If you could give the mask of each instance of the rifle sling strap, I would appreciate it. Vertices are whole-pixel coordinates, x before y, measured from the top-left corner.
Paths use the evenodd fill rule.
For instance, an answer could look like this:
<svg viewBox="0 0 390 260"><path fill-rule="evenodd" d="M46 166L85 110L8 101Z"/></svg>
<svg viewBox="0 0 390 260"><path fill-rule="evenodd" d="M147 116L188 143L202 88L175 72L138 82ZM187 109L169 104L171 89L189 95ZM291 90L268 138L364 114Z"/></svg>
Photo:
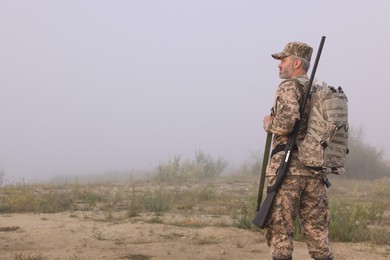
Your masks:
<svg viewBox="0 0 390 260"><path fill-rule="evenodd" d="M271 154L271 158L277 153L285 150L286 146L286 144L279 144L272 150ZM298 150L298 147L295 145L293 149L294 150Z"/></svg>

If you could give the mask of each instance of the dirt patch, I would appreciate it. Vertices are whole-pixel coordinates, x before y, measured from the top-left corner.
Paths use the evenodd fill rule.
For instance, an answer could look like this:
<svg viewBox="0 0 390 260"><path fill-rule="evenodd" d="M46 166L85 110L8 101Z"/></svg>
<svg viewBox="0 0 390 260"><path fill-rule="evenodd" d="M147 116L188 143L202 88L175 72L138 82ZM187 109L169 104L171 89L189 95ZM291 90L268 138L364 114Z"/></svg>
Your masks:
<svg viewBox="0 0 390 260"><path fill-rule="evenodd" d="M140 260L151 259L265 259L270 259L269 250L264 240L263 233L231 227L190 227L159 223L145 223L142 217L111 222L97 220L102 212L84 211L49 214L9 214L0 216L0 226L13 232L0 232L0 259L17 259L14 257L21 254L31 257L26 259L51 259L132 259ZM335 259L360 259L379 260L390 259L390 248L386 246L379 246L366 243L333 243L336 254ZM310 259L305 243L295 242L294 258L303 260ZM169 222L175 215L164 216L163 222Z"/></svg>

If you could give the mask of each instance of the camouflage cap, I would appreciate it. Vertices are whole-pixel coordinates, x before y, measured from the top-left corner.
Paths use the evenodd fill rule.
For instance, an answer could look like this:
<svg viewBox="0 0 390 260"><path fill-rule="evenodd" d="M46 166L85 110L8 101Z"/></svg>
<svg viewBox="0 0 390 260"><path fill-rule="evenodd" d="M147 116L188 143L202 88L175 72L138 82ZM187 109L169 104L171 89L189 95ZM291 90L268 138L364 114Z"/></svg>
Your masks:
<svg viewBox="0 0 390 260"><path fill-rule="evenodd" d="M308 61L310 61L313 50L313 48L306 44L301 42L289 42L285 47L283 51L278 53L272 54L272 57L279 60L285 57L287 57L291 55L297 56L303 58Z"/></svg>

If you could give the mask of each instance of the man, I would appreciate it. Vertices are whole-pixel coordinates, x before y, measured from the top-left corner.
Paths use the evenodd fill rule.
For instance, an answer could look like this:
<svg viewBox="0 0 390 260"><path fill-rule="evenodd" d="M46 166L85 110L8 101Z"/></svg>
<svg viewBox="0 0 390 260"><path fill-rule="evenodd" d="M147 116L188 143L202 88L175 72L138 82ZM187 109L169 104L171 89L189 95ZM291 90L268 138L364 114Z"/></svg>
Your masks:
<svg viewBox="0 0 390 260"><path fill-rule="evenodd" d="M284 260L292 259L294 227L294 220L298 215L302 231L306 239L308 249L311 257L320 260L330 260L334 257L328 237L329 211L327 193L322 174L313 171L300 163L298 159L298 150L294 149L290 166L282 185L277 193L267 225L265 237L274 260ZM279 66L279 77L284 80L278 87L276 93L276 99L270 116L264 116L263 125L266 132L274 134L272 157L267 167L268 188L273 185L284 153L284 148L297 120L301 120L300 109L300 102L307 91L305 83L309 80L307 75L313 50L309 45L299 42L292 42L287 44L282 52L272 54L272 57L280 61ZM306 106L296 141L297 145L301 142L306 132L308 110L309 106Z"/></svg>

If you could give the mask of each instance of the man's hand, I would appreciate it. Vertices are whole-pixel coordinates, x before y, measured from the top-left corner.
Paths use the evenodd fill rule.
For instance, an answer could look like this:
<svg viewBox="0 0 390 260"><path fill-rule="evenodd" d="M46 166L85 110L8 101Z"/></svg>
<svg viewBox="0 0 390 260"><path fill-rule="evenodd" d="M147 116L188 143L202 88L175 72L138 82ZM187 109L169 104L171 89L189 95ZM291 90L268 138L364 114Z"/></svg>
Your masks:
<svg viewBox="0 0 390 260"><path fill-rule="evenodd" d="M271 121L272 123L273 117L273 116L268 115L266 116L265 116L263 120L263 124L264 126L270 123Z"/></svg>
<svg viewBox="0 0 390 260"><path fill-rule="evenodd" d="M264 117L263 122L263 127L266 132L269 132L270 126L274 117L269 115L268 115Z"/></svg>

